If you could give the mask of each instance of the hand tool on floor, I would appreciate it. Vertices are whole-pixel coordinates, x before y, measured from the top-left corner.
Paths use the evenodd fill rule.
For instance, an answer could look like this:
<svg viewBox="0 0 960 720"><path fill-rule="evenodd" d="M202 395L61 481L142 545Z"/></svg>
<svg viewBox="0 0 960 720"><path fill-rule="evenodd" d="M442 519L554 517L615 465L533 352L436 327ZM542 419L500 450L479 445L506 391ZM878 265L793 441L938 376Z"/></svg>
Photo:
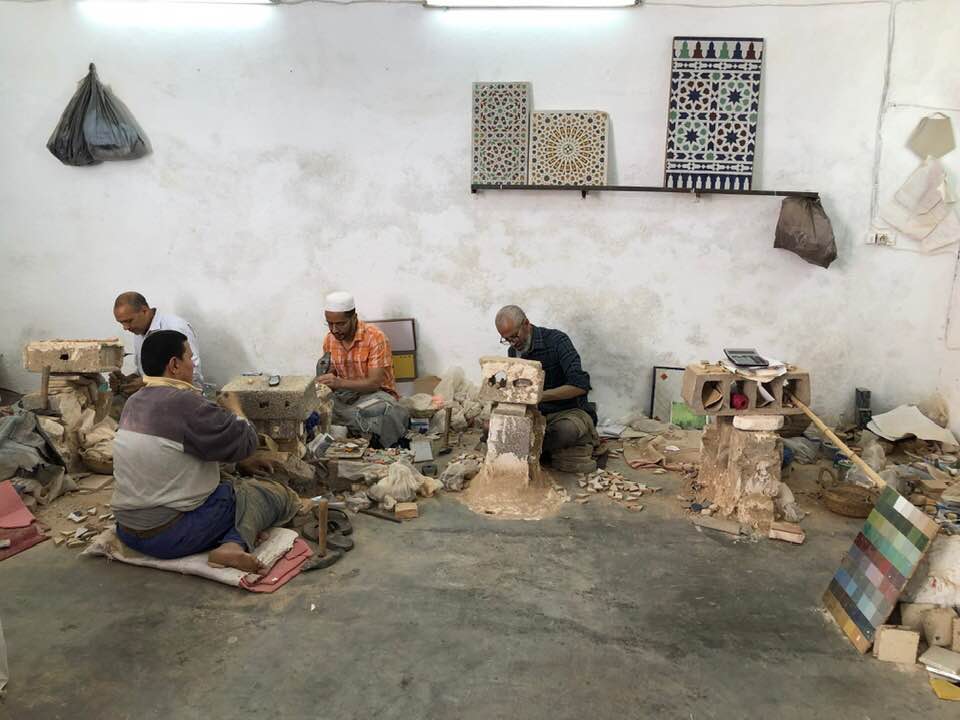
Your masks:
<svg viewBox="0 0 960 720"><path fill-rule="evenodd" d="M347 507L346 502L342 501L329 500L322 495L317 495L319 496L312 497L311 500L316 501L323 500L327 500L327 504L328 508L333 509L345 510Z"/></svg>
<svg viewBox="0 0 960 720"><path fill-rule="evenodd" d="M401 524L402 524L402 521L394 516L383 512L367 508L358 510L359 513Z"/></svg>
<svg viewBox="0 0 960 720"><path fill-rule="evenodd" d="M878 488L886 487L886 483L881 476L850 449L807 405L785 390L784 392L796 406L802 410L830 441L834 443L853 463L857 465Z"/></svg>

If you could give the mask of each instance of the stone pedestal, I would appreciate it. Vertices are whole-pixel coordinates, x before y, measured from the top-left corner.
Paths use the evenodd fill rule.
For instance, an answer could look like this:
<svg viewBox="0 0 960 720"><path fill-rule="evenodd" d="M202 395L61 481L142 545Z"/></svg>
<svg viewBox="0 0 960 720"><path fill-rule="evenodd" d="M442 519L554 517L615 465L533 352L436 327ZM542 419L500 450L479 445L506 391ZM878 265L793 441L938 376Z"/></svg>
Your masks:
<svg viewBox="0 0 960 720"><path fill-rule="evenodd" d="M775 519L775 499L781 494L781 476L782 442L776 432L744 430L736 429L730 417L719 417L704 431L701 465L698 481L701 499L708 500L717 506L717 515L733 518L744 524L766 531Z"/></svg>
<svg viewBox="0 0 960 720"><path fill-rule="evenodd" d="M489 473L514 479L521 485L528 485L530 480L539 476L539 459L542 448L545 426L545 420L536 409L518 405L501 403L494 407L490 418L485 465Z"/></svg>

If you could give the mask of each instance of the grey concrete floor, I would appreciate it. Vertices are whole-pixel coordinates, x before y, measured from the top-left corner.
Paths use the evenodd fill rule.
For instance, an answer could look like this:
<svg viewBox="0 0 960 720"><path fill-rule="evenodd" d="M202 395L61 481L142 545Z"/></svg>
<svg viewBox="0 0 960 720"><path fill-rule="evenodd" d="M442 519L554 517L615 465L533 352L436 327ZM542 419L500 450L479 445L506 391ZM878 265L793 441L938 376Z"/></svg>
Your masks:
<svg viewBox="0 0 960 720"><path fill-rule="evenodd" d="M859 524L819 511L805 521L808 537L803 547L770 541L750 542L693 527L678 511L677 480L655 479L669 487L640 513L630 513L606 498L565 505L558 516L537 522L505 521L474 514L450 496L422 501L420 519L398 525L359 515L355 520L357 548L332 569L304 574L273 595L257 596L201 580L87 558L46 543L0 564L0 618L6 631L12 676L0 717L17 720L160 718L475 718L479 719L728 718L955 718L957 707L934 698L923 673L859 655L820 609L819 598Z"/></svg>

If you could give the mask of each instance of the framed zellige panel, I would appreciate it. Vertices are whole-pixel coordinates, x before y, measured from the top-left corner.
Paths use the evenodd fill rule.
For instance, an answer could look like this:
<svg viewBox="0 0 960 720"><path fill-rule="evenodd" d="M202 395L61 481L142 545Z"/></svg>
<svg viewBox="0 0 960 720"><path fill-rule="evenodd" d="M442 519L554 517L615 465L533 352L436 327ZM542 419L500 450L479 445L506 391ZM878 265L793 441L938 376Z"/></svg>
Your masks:
<svg viewBox="0 0 960 720"><path fill-rule="evenodd" d="M368 321L382 330L390 342L393 359L393 364L395 380L399 382L414 380L417 376L416 351L417 347L415 322L414 318L401 318L398 319L374 320Z"/></svg>

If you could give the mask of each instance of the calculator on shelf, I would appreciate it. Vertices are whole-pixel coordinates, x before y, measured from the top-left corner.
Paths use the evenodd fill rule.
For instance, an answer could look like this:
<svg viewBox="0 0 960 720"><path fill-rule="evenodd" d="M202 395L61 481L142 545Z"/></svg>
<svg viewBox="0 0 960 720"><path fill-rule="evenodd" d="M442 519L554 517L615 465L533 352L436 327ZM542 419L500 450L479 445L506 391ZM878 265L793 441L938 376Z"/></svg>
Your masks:
<svg viewBox="0 0 960 720"><path fill-rule="evenodd" d="M754 349L730 348L725 348L724 352L727 358L735 365L739 367L768 367L769 363Z"/></svg>

